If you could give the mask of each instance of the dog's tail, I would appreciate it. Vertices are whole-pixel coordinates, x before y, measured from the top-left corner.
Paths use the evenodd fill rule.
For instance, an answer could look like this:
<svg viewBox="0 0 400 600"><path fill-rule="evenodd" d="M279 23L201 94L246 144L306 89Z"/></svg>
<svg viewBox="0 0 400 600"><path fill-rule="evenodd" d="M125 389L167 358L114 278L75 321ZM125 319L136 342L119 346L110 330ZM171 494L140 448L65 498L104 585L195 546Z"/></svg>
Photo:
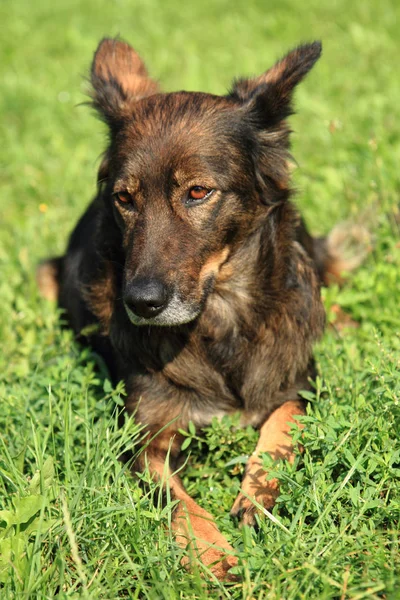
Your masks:
<svg viewBox="0 0 400 600"><path fill-rule="evenodd" d="M372 238L368 227L362 223L361 218L359 223L347 221L337 224L326 237L312 237L308 232L302 220L297 230L298 240L305 248L314 261L321 282L325 285L335 283L342 284L347 274L360 266L372 249Z"/></svg>
<svg viewBox="0 0 400 600"><path fill-rule="evenodd" d="M360 223L354 223L346 221L335 226L326 238L326 256L324 262L324 274L322 280L325 285L332 283L343 283L346 274L358 268L364 261L372 249L372 240L370 232L367 227Z"/></svg>
<svg viewBox="0 0 400 600"><path fill-rule="evenodd" d="M64 257L54 257L41 262L37 267L36 278L37 283L41 296L50 301L57 301L59 296L59 290L64 260Z"/></svg>

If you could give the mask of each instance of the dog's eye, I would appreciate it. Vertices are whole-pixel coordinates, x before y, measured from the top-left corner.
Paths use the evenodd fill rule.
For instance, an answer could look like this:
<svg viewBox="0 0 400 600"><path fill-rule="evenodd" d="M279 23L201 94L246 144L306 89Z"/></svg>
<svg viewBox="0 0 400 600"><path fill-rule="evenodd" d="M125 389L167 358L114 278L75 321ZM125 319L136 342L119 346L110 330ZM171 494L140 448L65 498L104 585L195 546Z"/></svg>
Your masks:
<svg viewBox="0 0 400 600"><path fill-rule="evenodd" d="M200 203L204 200L211 196L215 189L209 189L202 186L194 186L189 189L187 196L186 203L187 205Z"/></svg>
<svg viewBox="0 0 400 600"><path fill-rule="evenodd" d="M116 192L112 195L118 200L119 203L126 205L132 204L133 202L132 196L127 192Z"/></svg>

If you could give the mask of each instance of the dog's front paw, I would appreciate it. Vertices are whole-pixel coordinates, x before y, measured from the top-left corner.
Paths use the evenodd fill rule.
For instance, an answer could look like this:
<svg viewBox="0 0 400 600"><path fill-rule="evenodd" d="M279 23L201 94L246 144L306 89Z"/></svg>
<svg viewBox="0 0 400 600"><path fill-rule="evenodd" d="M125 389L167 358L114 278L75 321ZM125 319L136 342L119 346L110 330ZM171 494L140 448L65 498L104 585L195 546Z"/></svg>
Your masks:
<svg viewBox="0 0 400 600"><path fill-rule="evenodd" d="M240 520L243 525L253 526L256 524L255 515L258 514L262 515L262 512L255 503L254 500L262 507L268 510L272 509L279 494L278 484L273 480L268 482L269 486L265 490L259 491L255 494L249 494L245 489L246 495L242 492L239 493L234 503L230 512L231 516Z"/></svg>
<svg viewBox="0 0 400 600"><path fill-rule="evenodd" d="M176 539L180 546L186 548L187 554L182 560L183 567L190 568L198 560L210 569L213 574L221 581L238 581L237 577L229 572L231 568L237 565L238 561L232 547L218 529L210 514L190 500L177 509L173 523Z"/></svg>
<svg viewBox="0 0 400 600"><path fill-rule="evenodd" d="M230 582L238 581L239 577L229 572L231 568L237 566L238 562L236 557L227 553L200 540L196 540L195 544L192 541L190 547L186 547L190 555L183 558L182 561L182 565L189 569L192 567L194 558L201 561L203 565L207 566L216 578L221 581Z"/></svg>

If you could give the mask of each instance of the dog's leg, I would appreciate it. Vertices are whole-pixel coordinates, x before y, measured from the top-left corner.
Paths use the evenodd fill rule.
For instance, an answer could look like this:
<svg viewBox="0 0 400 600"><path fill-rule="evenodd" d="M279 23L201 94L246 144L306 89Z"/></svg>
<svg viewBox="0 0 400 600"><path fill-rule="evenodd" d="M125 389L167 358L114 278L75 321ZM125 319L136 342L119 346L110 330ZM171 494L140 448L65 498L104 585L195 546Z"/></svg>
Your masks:
<svg viewBox="0 0 400 600"><path fill-rule="evenodd" d="M59 289L62 266L63 266L63 257L55 257L42 262L38 265L36 273L36 279L41 296L50 301L57 301L59 293Z"/></svg>
<svg viewBox="0 0 400 600"><path fill-rule="evenodd" d="M295 422L293 416L305 414L304 403L298 399L297 401L288 401L274 411L261 427L259 440L256 449L249 459L242 485L242 489L235 501L231 511L231 516L241 516L243 524L253 525L255 521L255 516L257 509L251 499L255 498L257 502L267 509L272 508L279 493L279 488L277 479L266 480L267 472L263 469L260 454L268 452L274 460L281 458L294 462L294 449L289 435L291 422Z"/></svg>
<svg viewBox="0 0 400 600"><path fill-rule="evenodd" d="M188 550L188 554L181 563L189 569L194 560L198 559L209 568L216 577L221 580L235 580L236 578L228 573L229 569L237 564L237 560L233 553L233 549L218 529L212 516L198 505L187 493L178 475L171 472L168 462L168 455L173 462L179 452L178 444L169 436L160 434L146 447L141 456L138 467L142 469L146 465L155 479L160 480L164 486L169 486L172 498L179 501L174 511L172 519L172 530L179 545ZM169 451L165 450L169 444Z"/></svg>
<svg viewBox="0 0 400 600"><path fill-rule="evenodd" d="M187 493L179 480L173 482L171 487L174 497L180 501L175 511L172 526L177 542L183 547L188 548L189 556L182 561L185 566L190 566L191 561L197 557L203 564L207 565L216 577L221 580L232 580L237 579L228 573L229 569L237 564L237 559L233 554L234 550L217 528L212 516L198 505Z"/></svg>

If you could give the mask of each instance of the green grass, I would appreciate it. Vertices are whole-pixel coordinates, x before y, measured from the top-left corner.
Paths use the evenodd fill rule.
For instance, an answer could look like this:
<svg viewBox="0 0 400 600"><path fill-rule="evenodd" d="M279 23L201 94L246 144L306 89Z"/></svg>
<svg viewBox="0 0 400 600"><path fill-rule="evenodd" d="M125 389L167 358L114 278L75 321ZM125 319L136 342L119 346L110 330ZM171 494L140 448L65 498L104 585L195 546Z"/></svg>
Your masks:
<svg viewBox="0 0 400 600"><path fill-rule="evenodd" d="M14 1L0 4L2 89L0 99L2 120L0 222L0 598L141 598L328 599L400 598L400 336L400 258L399 175L400 151L399 4L395 0L280 2L211 0L185 3L175 0L71 1L67 3ZM104 128L83 105L87 69L99 38L119 33L137 47L146 59L151 71L166 89L200 89L222 94L236 75L258 74L298 41L323 39L324 57L296 94L298 113L292 120L298 203L315 233L326 233L339 219L365 217L374 235L374 247L368 259L341 291L334 287L324 292L329 319L335 319L331 306L338 304L360 323L359 328L340 331L330 328L317 349L319 376L311 400L303 439L304 453L293 466L278 464L271 467L281 482L282 495L271 516L261 521L258 530L240 529L227 516L239 486L244 457L254 448L255 434L251 431L235 431L232 422L214 423L201 441L191 438L191 454L183 476L189 492L214 515L239 556L242 583L227 586L180 567L182 553L168 533L171 505L161 506L155 485L144 493L117 457L133 446L141 432L131 420L120 429L116 424L123 397L123 387L112 390L100 360L74 343L72 333L61 329L56 309L38 298L33 273L39 259L62 252L69 233L94 192L96 167L105 142Z"/></svg>

